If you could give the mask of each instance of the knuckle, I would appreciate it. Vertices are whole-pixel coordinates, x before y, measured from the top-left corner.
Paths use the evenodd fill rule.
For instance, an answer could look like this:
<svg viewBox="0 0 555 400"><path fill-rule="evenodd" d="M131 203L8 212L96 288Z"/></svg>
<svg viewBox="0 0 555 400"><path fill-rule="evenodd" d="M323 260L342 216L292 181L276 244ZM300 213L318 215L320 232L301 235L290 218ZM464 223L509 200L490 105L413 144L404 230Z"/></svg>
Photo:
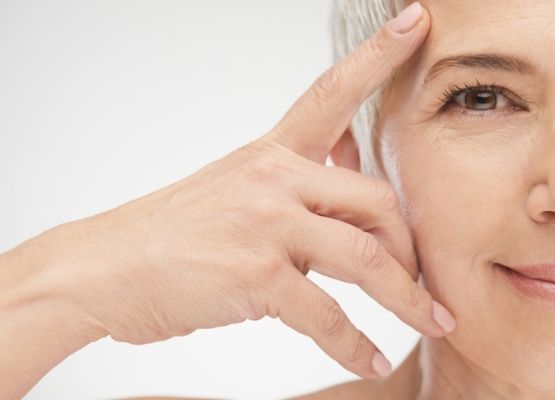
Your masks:
<svg viewBox="0 0 555 400"><path fill-rule="evenodd" d="M408 294L408 303L410 307L416 307L421 303L422 299L420 288L416 282L414 282L410 284Z"/></svg>
<svg viewBox="0 0 555 400"><path fill-rule="evenodd" d="M364 280L370 276L385 273L388 267L387 256L385 248L375 239L373 235L366 233L364 233L357 236L356 243L354 247L357 251L355 257L357 268L357 279Z"/></svg>
<svg viewBox="0 0 555 400"><path fill-rule="evenodd" d="M319 215L324 216L328 216L333 215L335 209L332 204L328 203L330 202L325 200L327 199L322 199L321 201L317 201L312 204L311 204L310 208L313 213Z"/></svg>
<svg viewBox="0 0 555 400"><path fill-rule="evenodd" d="M313 87L313 92L318 100L323 100L328 99L334 95L339 89L340 84L341 80L341 74L339 70L338 66L331 67L318 77Z"/></svg>
<svg viewBox="0 0 555 400"><path fill-rule="evenodd" d="M364 54L365 54L374 59L380 60L387 55L388 50L391 48L391 44L386 33L384 29L379 29L371 36L369 40L365 41L363 45L366 46Z"/></svg>
<svg viewBox="0 0 555 400"><path fill-rule="evenodd" d="M242 320L247 319L255 321L263 318L264 316L269 315L273 316L273 312L268 303L263 299L258 298L253 292L247 292L246 298L247 297L246 304L245 308L246 310L244 318L239 318Z"/></svg>
<svg viewBox="0 0 555 400"><path fill-rule="evenodd" d="M343 311L340 306L336 300L332 298L332 299L327 302L324 307L324 317L321 322L321 329L324 335L331 338L336 338L340 337L347 325L347 319Z"/></svg>
<svg viewBox="0 0 555 400"><path fill-rule="evenodd" d="M277 169L275 164L270 158L262 154L251 157L250 159L243 163L243 170L244 174L249 180L253 180L257 182L264 181L269 181L275 178Z"/></svg>
<svg viewBox="0 0 555 400"><path fill-rule="evenodd" d="M256 271L249 272L247 277L240 282L241 293L245 293L246 301L245 309L247 318L253 320L257 320L267 315L272 318L276 318L278 314L277 304L270 303L274 293L280 295L281 289L286 283L284 277L284 264L282 260L276 257L267 257L267 260L261 265L252 265L251 269L256 269Z"/></svg>
<svg viewBox="0 0 555 400"><path fill-rule="evenodd" d="M360 360L365 358L365 351L367 347L368 341L366 337L363 332L357 329L357 332L355 340L355 345L353 349L349 353L347 360L352 363L355 363Z"/></svg>
<svg viewBox="0 0 555 400"><path fill-rule="evenodd" d="M397 195L394 188L393 188L392 184L382 179L374 179L374 195L377 200L382 204L387 211L395 209L398 205L398 200Z"/></svg>
<svg viewBox="0 0 555 400"><path fill-rule="evenodd" d="M270 194L264 194L255 199L252 203L250 212L251 212L256 216L256 220L261 223L266 223L271 224L277 222L281 218L283 218L284 212L283 208L284 206L282 201L279 201L277 197Z"/></svg>
<svg viewBox="0 0 555 400"><path fill-rule="evenodd" d="M264 283L261 284L262 288L267 288L267 282L272 282L270 283L277 284L281 279L281 275L287 266L282 265L284 264L282 259L276 255L276 256L269 258L265 264L263 269L264 273L262 274Z"/></svg>

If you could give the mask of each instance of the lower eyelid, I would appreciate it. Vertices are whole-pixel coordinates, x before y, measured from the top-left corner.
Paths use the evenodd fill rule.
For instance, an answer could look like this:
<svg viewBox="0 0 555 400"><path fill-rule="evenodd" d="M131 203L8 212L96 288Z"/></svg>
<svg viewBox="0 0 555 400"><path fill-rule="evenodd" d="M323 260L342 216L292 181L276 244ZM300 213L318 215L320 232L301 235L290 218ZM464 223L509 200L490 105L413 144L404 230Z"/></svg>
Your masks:
<svg viewBox="0 0 555 400"><path fill-rule="evenodd" d="M461 107L456 104L447 107L443 113L452 113L457 115L455 116L465 117L467 116L471 118L481 119L484 118L497 118L514 115L516 113L524 112L529 111L519 106L509 105L501 110L473 110Z"/></svg>

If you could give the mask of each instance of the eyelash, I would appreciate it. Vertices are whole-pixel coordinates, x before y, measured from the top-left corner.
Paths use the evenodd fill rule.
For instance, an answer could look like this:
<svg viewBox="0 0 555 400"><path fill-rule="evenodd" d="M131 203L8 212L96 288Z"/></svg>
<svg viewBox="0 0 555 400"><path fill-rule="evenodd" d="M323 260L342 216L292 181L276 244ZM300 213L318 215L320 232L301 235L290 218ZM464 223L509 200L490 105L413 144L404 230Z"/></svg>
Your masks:
<svg viewBox="0 0 555 400"><path fill-rule="evenodd" d="M455 84L451 84L442 94L438 99L441 106L438 112L446 112L452 105L455 106L455 98L460 94L467 91L489 91L498 95L503 95L512 103L510 107L514 109L525 109L527 108L517 103L513 98L517 97L504 87L499 86L494 83L490 84L483 84L476 80L476 84L472 84L466 83L461 87ZM488 113L495 112L495 110L475 110L464 108L460 113L468 113L480 116Z"/></svg>

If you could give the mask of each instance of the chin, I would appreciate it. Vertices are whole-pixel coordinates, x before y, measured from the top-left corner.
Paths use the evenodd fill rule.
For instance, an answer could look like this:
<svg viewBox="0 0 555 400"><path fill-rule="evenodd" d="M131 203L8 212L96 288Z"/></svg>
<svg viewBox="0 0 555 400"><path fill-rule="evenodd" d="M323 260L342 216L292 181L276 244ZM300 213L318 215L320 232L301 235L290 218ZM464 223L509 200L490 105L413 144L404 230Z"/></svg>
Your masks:
<svg viewBox="0 0 555 400"><path fill-rule="evenodd" d="M424 276L425 286L430 289L432 296L442 298L449 309L453 311L457 320L457 328L444 338L459 354L480 370L491 380L499 379L509 385L514 384L521 389L526 388L538 393L549 393L553 396L555 385L553 374L555 363L555 283L542 279L548 277L552 270L550 266L527 268L519 268L496 262L490 262L471 267L473 272L463 276L455 272L464 270L454 267L452 276L445 274Z"/></svg>

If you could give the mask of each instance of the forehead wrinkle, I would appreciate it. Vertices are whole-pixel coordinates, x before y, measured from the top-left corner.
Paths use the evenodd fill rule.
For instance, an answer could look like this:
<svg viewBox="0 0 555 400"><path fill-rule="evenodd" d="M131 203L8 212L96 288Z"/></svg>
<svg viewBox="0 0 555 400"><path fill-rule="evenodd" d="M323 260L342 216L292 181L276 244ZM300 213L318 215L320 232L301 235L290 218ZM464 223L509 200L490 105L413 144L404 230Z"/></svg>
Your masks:
<svg viewBox="0 0 555 400"><path fill-rule="evenodd" d="M522 74L532 75L537 73L537 69L535 65L525 59L512 55L496 53L471 53L466 54L451 56L442 59L435 63L429 70L424 80L424 84L426 84L442 72L450 68L475 68L487 70L500 71Z"/></svg>

